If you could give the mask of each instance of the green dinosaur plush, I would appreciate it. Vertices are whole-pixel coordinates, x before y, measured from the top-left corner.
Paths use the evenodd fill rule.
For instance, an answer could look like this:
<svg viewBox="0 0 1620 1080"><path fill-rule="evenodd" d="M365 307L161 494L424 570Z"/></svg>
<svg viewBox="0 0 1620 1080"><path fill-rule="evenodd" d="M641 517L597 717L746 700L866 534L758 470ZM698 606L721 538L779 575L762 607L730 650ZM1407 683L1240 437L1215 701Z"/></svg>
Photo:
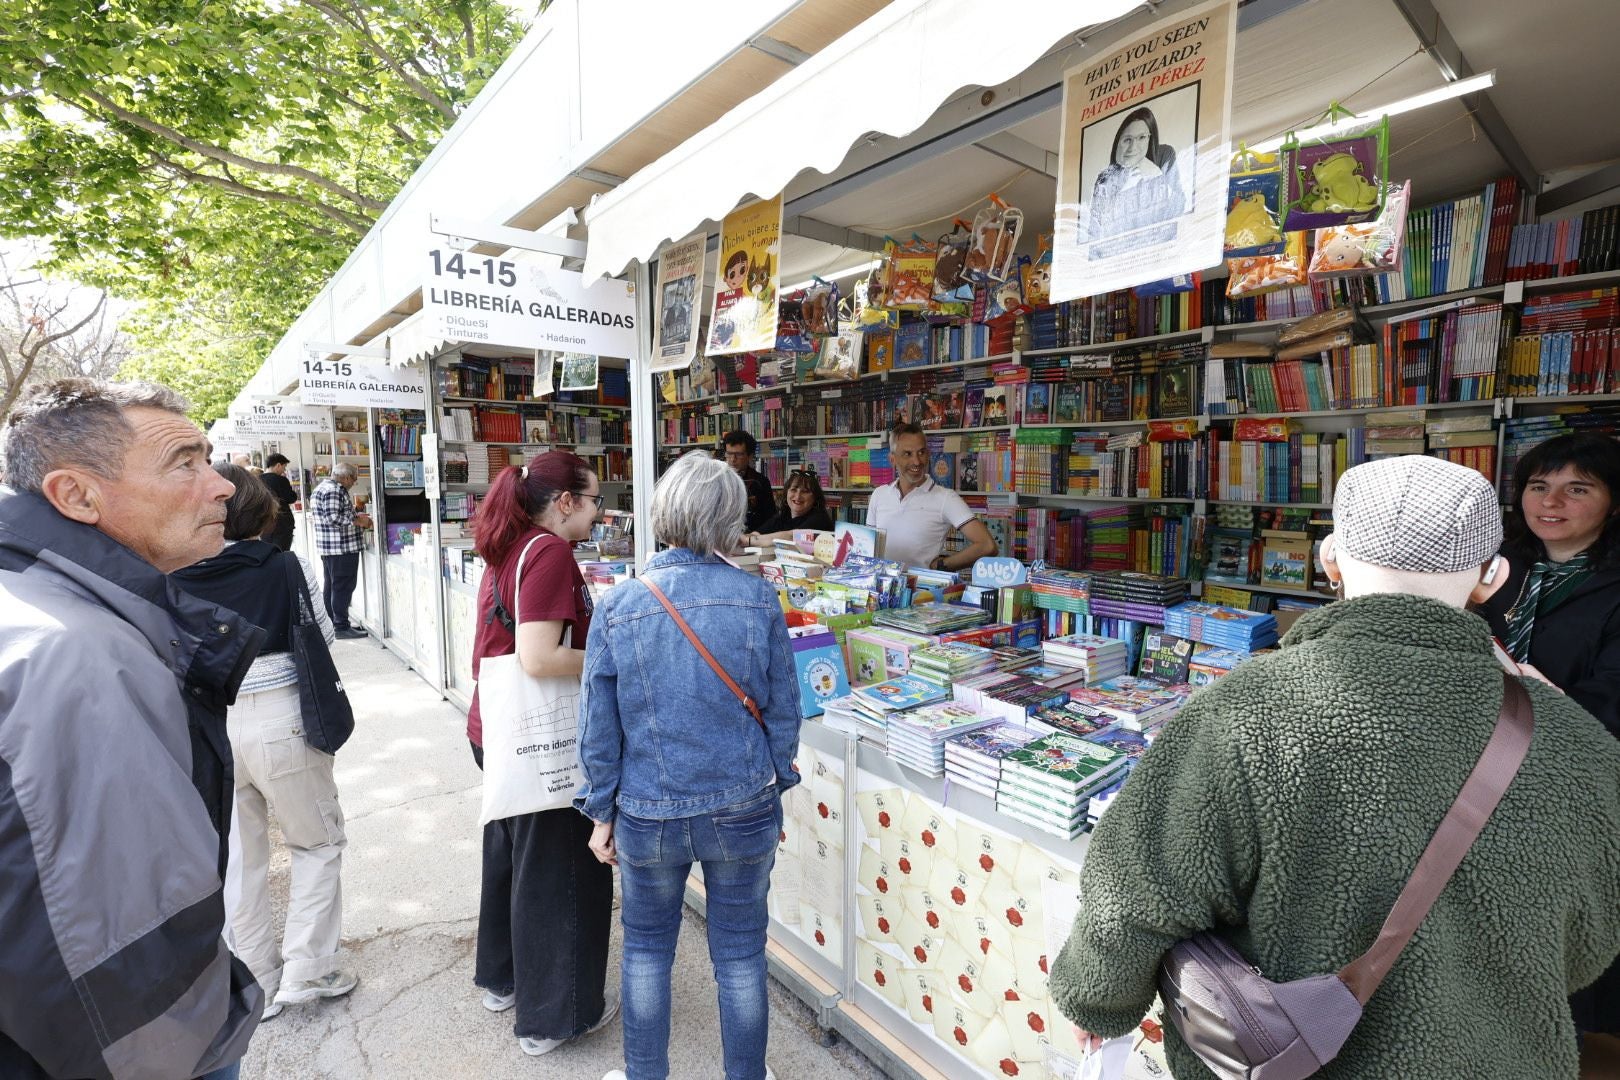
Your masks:
<svg viewBox="0 0 1620 1080"><path fill-rule="evenodd" d="M1311 165L1312 183L1303 208L1313 212L1362 212L1376 208L1378 204L1378 188L1361 174L1362 166L1360 161L1350 153L1339 151L1324 158Z"/></svg>

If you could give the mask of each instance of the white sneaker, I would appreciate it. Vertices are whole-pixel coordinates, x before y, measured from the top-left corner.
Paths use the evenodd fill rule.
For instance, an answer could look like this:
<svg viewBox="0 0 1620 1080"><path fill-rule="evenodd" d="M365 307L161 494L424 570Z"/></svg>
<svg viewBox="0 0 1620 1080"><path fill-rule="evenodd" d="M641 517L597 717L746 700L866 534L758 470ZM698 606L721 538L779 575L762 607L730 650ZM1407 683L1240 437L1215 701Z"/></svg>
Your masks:
<svg viewBox="0 0 1620 1080"><path fill-rule="evenodd" d="M261 1016L261 1023L272 1019L279 1015L284 1009L284 1005L278 1001L268 1001L264 1007Z"/></svg>
<svg viewBox="0 0 1620 1080"><path fill-rule="evenodd" d="M482 999L483 1007L494 1014L509 1010L515 1006L515 992L505 995L501 995L489 990L485 990Z"/></svg>
<svg viewBox="0 0 1620 1080"><path fill-rule="evenodd" d="M319 999L341 997L353 991L358 983L358 977L352 973L341 971L334 971L319 979L299 982L284 983L276 995L275 1004L280 1006L305 1003Z"/></svg>
<svg viewBox="0 0 1620 1080"><path fill-rule="evenodd" d="M518 1041L523 1052L530 1056L540 1056L550 1052L570 1040L562 1039L532 1039L519 1036ZM573 1038L578 1039L587 1037L605 1028L617 1017L621 1006L617 999L608 1002L601 1018L584 1032Z"/></svg>

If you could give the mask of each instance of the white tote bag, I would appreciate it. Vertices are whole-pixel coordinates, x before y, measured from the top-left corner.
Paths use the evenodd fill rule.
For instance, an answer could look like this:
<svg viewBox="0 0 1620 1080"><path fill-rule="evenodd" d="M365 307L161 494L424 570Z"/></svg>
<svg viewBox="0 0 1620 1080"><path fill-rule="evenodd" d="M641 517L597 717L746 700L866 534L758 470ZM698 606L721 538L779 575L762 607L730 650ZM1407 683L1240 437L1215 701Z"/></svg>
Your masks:
<svg viewBox="0 0 1620 1080"><path fill-rule="evenodd" d="M533 677L523 672L515 652L510 655L484 658L480 665L478 688L483 739L484 769L480 823L569 806L582 781L578 750L578 715L581 682L578 676ZM536 537L522 550L516 570L512 606L514 637L520 624L521 574L524 560L534 544L546 537ZM571 645L572 625L568 626L564 642Z"/></svg>

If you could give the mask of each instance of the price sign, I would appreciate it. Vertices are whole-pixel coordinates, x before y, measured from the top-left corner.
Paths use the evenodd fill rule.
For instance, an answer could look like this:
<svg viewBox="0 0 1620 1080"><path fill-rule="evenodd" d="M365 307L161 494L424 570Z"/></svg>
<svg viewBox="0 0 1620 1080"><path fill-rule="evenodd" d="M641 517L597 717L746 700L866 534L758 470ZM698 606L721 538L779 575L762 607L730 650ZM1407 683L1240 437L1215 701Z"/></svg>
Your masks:
<svg viewBox="0 0 1620 1080"><path fill-rule="evenodd" d="M327 405L400 409L425 409L427 405L426 384L421 367L415 365L391 368L381 361L355 358L326 359L316 354L306 354L299 373L299 397L307 405Z"/></svg>

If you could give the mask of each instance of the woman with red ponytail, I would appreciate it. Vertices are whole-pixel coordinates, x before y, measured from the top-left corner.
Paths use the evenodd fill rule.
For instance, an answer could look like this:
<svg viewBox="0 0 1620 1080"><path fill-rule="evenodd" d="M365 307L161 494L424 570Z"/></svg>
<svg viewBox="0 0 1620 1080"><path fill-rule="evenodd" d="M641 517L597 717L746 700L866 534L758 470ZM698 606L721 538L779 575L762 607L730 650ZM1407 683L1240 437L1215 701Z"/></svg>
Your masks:
<svg viewBox="0 0 1620 1080"><path fill-rule="evenodd" d="M474 982L484 991L483 1006L496 1013L516 1007L515 1033L525 1054L539 1055L607 1025L618 1012L618 1002L608 1003L604 995L613 895L612 871L589 851L592 821L568 807L491 821L484 829L482 881ZM602 502L598 478L577 455L555 450L537 457L525 467L508 467L498 475L473 519L475 549L487 564L480 588L472 671L476 679L483 658L516 653L521 669L532 677L580 676L593 605L572 553L572 544L588 538ZM476 687L467 723L474 756L482 768L482 728ZM521 597L513 595L518 563L524 550ZM522 625L513 625L513 610L520 613Z"/></svg>

